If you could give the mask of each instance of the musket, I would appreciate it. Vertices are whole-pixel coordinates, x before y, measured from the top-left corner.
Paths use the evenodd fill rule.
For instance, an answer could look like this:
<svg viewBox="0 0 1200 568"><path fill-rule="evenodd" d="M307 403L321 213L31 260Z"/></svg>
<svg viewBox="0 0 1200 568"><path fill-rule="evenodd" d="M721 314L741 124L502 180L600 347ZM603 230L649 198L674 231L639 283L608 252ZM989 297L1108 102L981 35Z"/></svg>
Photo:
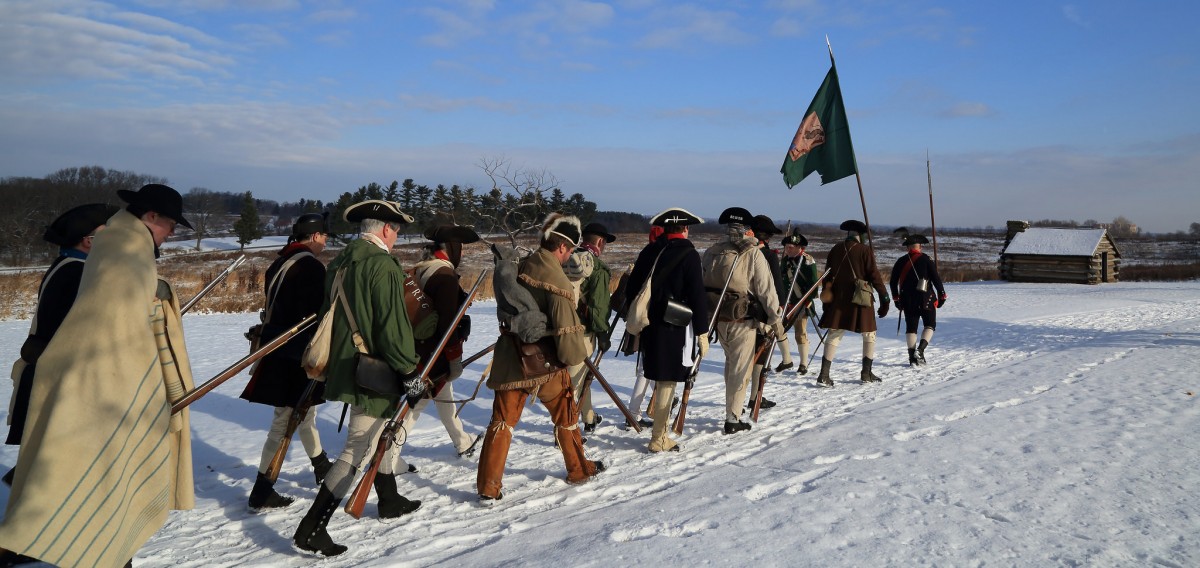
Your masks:
<svg viewBox="0 0 1200 568"><path fill-rule="evenodd" d="M187 393L177 401L172 404L172 415L179 412L220 385L257 361L280 347L293 337L297 335L316 322L316 314L310 314L295 325L252 353L244 357L211 379Z"/></svg>
<svg viewBox="0 0 1200 568"><path fill-rule="evenodd" d="M479 391L487 377L489 377L494 359L489 361L481 375L474 389L472 394L469 398L459 401L452 401L459 406L458 407L455 412L455 417L458 417L466 403L475 400Z"/></svg>
<svg viewBox="0 0 1200 568"><path fill-rule="evenodd" d="M404 397L398 410L385 425L376 443L370 464L350 496L344 510L356 519L361 517L367 499L386 453L396 441L395 436L411 406L408 397ZM418 380L424 382L428 380L430 372L453 335L457 334L458 325L468 309L489 269L484 268L454 317L445 331L435 349L423 367ZM431 396L437 396L434 391Z"/></svg>
<svg viewBox="0 0 1200 568"><path fill-rule="evenodd" d="M595 364L589 359L585 358L583 363L588 367L590 375L594 377L601 385L621 411L637 433L641 433L641 427L636 420L625 404L621 402L617 394L599 371Z"/></svg>
<svg viewBox="0 0 1200 568"><path fill-rule="evenodd" d="M291 439L299 425L303 421L313 404L312 395L319 381L315 379L309 379L303 392L292 408L285 431L273 458L264 474L271 482L275 482L286 458Z"/></svg>
<svg viewBox="0 0 1200 568"><path fill-rule="evenodd" d="M938 256L937 241L936 224L934 218L933 191L929 157L927 149L927 175L931 220L931 227L934 253L935 271L938 267Z"/></svg>
<svg viewBox="0 0 1200 568"><path fill-rule="evenodd" d="M766 380L766 372L774 351L774 345L781 338L775 337L772 333L772 338L765 343L755 354L753 361L757 360L761 356L764 349L769 349L767 358L760 373L760 379L755 398L751 415L751 419L757 423ZM828 275L831 269L827 268L824 274L822 274L803 296L802 296L785 317L790 318L796 317L797 313L808 299L811 297L825 277Z"/></svg>
<svg viewBox="0 0 1200 568"><path fill-rule="evenodd" d="M593 375L590 371L581 383L581 387L578 393L574 393L577 401L582 400L583 393L588 392ZM618 314L614 313L612 320L609 323L606 339L611 343L611 337L614 331L615 323L618 318ZM600 350L596 355L593 361L594 366L598 366L605 352ZM597 344L596 348L599 349Z"/></svg>
<svg viewBox="0 0 1200 568"><path fill-rule="evenodd" d="M243 254L236 259L210 282L182 306L180 311L180 315L186 314L191 307L193 306L216 286L223 281L229 276L246 261L246 256Z"/></svg>
<svg viewBox="0 0 1200 568"><path fill-rule="evenodd" d="M673 432L677 435L682 435L691 390L698 374L702 358L698 353L692 370L685 382L684 392L681 397L680 408L672 427ZM730 270L726 278L720 295L712 313L709 324L702 335L710 334L714 329L718 318L719 310L729 286L733 273L742 256L738 254L731 265Z"/></svg>

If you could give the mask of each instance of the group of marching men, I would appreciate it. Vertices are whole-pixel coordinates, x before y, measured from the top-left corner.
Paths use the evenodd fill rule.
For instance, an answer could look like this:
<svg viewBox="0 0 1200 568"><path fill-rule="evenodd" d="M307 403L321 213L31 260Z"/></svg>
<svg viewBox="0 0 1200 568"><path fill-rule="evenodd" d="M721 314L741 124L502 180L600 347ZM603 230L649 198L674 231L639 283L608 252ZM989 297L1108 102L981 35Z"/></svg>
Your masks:
<svg viewBox="0 0 1200 568"><path fill-rule="evenodd" d="M413 513L422 503L399 495L396 476L417 471L400 456L407 432L431 400L460 457L480 453L476 487L481 505L503 499L502 480L512 435L530 395L542 402L551 419L569 484L584 483L606 467L585 455L579 421L589 433L603 420L592 406L590 382L604 383L597 364L610 347L615 320L640 310L646 325L620 339L621 352L637 356L637 379L627 408L618 400L628 428L652 427L649 452L679 451L667 429L679 382L685 387L675 432L681 432L687 396L711 341L721 341L725 356L725 435L751 429L742 416L750 386L753 411L773 406L760 387L775 344L783 355L777 374L794 367L786 331L791 326L799 349L798 374L808 373L808 320L816 322L815 293L821 286L823 308L817 330L826 329L818 385L831 387L830 366L845 331L863 334L862 383L880 381L872 371L877 315L884 318L891 303L860 221L842 223L848 236L831 249L822 275L799 231L784 236L781 259L768 242L781 232L770 219L733 206L719 216L728 236L700 255L688 238L690 227L704 220L678 207L652 217L649 243L616 287L601 254L616 238L602 225L554 212L546 218L532 254L492 246L499 331L485 377L494 394L491 420L481 436L466 433L453 402L452 382L463 373L463 345L470 332L470 318L463 315L479 283L466 294L457 274L464 245L481 240L468 226L440 225L426 229L422 260L407 272L391 252L404 226L415 221L394 202L370 200L347 207L343 219L358 224L359 234L326 267L318 258L329 236L327 214L305 214L295 221L289 241L266 272L260 342L289 336L257 361L241 398L275 408L248 504L253 510L287 507L294 499L275 492L274 481L291 437L297 432L319 485L317 496L292 536L296 548L330 557L346 551L325 528L364 467L371 473L381 519ZM131 566L134 553L166 520L168 510L194 507L188 409L177 403L194 388L183 338L179 302L171 285L157 278L158 248L180 223L189 228L177 190L153 183L138 190L117 192L127 206L85 205L66 212L49 226L44 237L61 251L43 278L36 315L14 370L7 443L21 445L16 466L3 477L12 490L0 531L0 567L41 560L58 565ZM925 237L907 235L908 252L892 271L891 290L906 318L910 365L921 365L945 294L933 261L919 251ZM350 413L342 454L332 461L323 448L310 407L327 401L344 402ZM333 311L327 366L317 375L300 364L315 330L302 322ZM367 360L384 362L394 375L394 388L381 388L359 372ZM879 308L853 302L863 280L879 295ZM642 399L653 383L648 419L642 417Z"/></svg>

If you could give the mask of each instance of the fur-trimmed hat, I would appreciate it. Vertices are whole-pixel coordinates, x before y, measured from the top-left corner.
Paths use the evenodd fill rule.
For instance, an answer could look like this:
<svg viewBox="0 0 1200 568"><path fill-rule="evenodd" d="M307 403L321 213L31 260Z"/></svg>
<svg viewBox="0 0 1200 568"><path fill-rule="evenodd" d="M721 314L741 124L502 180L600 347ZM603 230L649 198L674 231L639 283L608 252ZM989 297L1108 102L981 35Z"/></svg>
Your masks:
<svg viewBox="0 0 1200 568"><path fill-rule="evenodd" d="M109 218L119 210L117 206L99 203L76 206L62 214L48 225L43 235L43 239L58 246L68 248L73 247L90 234L98 227L106 223Z"/></svg>
<svg viewBox="0 0 1200 568"><path fill-rule="evenodd" d="M470 227L458 225L445 224L431 227L424 232L424 237L436 243L444 243L453 242L465 244L473 243L480 240L480 236Z"/></svg>
<svg viewBox="0 0 1200 568"><path fill-rule="evenodd" d="M928 244L929 242L928 238L922 235L918 234L908 234L905 238L903 242L904 247L910 246L914 244Z"/></svg>
<svg viewBox="0 0 1200 568"><path fill-rule="evenodd" d="M718 218L718 224L738 224L749 227L753 220L753 216L747 209L740 207L730 207L723 211Z"/></svg>
<svg viewBox="0 0 1200 568"><path fill-rule="evenodd" d="M401 211L399 203L380 200L368 200L347 207L343 215L344 220L350 222L360 222L365 219L375 219L388 222L405 224L415 222L413 217Z"/></svg>
<svg viewBox="0 0 1200 568"><path fill-rule="evenodd" d="M756 233L762 235L775 235L784 232L776 226L771 218L765 215L754 215L750 224L752 230Z"/></svg>
<svg viewBox="0 0 1200 568"><path fill-rule="evenodd" d="M581 240L582 234L581 221L576 217L557 212L548 214L544 222L542 228L542 240L546 241L553 235L557 235L569 241L572 247L578 246Z"/></svg>
<svg viewBox="0 0 1200 568"><path fill-rule="evenodd" d="M148 211L152 211L172 219L189 229L194 228L182 215L183 204L182 196L174 188L161 184L146 184L136 192L128 190L117 190L118 196L127 203Z"/></svg>
<svg viewBox="0 0 1200 568"><path fill-rule="evenodd" d="M840 230L854 232L862 234L868 232L866 225L860 221L851 219L843 222L839 227Z"/></svg>
<svg viewBox="0 0 1200 568"><path fill-rule="evenodd" d="M616 236L608 232L607 228L603 224L592 222L583 227L582 233L585 235L594 235L603 237L606 243L611 243L616 240Z"/></svg>
<svg viewBox="0 0 1200 568"><path fill-rule="evenodd" d="M684 226L703 223L703 219L682 208L668 208L651 218L651 224L655 226L677 225Z"/></svg>
<svg viewBox="0 0 1200 568"><path fill-rule="evenodd" d="M801 247L808 247L808 242L807 238L797 231L794 231L793 233L783 238L781 243L784 245L793 245Z"/></svg>

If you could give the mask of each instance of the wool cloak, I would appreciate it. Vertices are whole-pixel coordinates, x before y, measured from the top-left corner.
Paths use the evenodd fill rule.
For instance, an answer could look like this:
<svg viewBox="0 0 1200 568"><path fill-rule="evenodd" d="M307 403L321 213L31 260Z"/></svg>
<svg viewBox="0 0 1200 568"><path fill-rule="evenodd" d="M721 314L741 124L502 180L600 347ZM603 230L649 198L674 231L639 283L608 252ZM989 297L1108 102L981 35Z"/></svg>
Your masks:
<svg viewBox="0 0 1200 568"><path fill-rule="evenodd" d="M107 222L108 227L97 235L84 271L77 300L38 362L28 416L9 502L0 531L0 547L60 566L123 566L166 520L168 508L191 508L194 503L187 410L171 417L171 400L193 387L176 300L160 301L152 236L140 219L122 210Z"/></svg>

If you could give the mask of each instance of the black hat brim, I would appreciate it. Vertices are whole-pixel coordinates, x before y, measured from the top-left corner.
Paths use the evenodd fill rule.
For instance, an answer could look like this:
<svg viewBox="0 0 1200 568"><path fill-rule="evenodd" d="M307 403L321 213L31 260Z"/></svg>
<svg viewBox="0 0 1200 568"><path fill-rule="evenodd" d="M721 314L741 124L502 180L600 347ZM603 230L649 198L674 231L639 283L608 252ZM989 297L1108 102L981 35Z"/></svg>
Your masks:
<svg viewBox="0 0 1200 568"><path fill-rule="evenodd" d="M117 206L99 203L78 206L66 211L49 224L43 235L43 240L62 247L73 247L90 234L99 226L104 224L119 210Z"/></svg>
<svg viewBox="0 0 1200 568"><path fill-rule="evenodd" d="M729 224L734 223L749 226L753 221L754 217L747 209L740 207L730 207L723 211L718 218L718 224Z"/></svg>
<svg viewBox="0 0 1200 568"><path fill-rule="evenodd" d="M616 240L616 236L608 232L606 227L598 223L590 223L584 227L582 231L584 235L595 235L603 237L606 243L611 243Z"/></svg>
<svg viewBox="0 0 1200 568"><path fill-rule="evenodd" d="M375 219L387 222L406 224L414 222L414 218L400 210L398 203L381 200L368 200L347 207L343 215L344 220L348 222L360 222L366 219Z"/></svg>
<svg viewBox="0 0 1200 568"><path fill-rule="evenodd" d="M867 233L867 226L861 221L851 219L843 222L839 227L840 230L857 232L858 233Z"/></svg>
<svg viewBox="0 0 1200 568"><path fill-rule="evenodd" d="M440 243L451 242L466 244L474 243L479 241L480 237L474 230L469 227L458 225L441 225L428 228L424 233L424 237L429 240Z"/></svg>
<svg viewBox="0 0 1200 568"><path fill-rule="evenodd" d="M117 190L118 196L127 203L158 213L174 220L178 224L190 229L194 229L183 215L182 208L182 197L177 191L170 187L162 184L147 184L137 191L123 190Z"/></svg>
<svg viewBox="0 0 1200 568"><path fill-rule="evenodd" d="M703 219L682 208L670 208L654 216L651 220L651 225L664 227L668 225L674 225L685 226L703 223Z"/></svg>

